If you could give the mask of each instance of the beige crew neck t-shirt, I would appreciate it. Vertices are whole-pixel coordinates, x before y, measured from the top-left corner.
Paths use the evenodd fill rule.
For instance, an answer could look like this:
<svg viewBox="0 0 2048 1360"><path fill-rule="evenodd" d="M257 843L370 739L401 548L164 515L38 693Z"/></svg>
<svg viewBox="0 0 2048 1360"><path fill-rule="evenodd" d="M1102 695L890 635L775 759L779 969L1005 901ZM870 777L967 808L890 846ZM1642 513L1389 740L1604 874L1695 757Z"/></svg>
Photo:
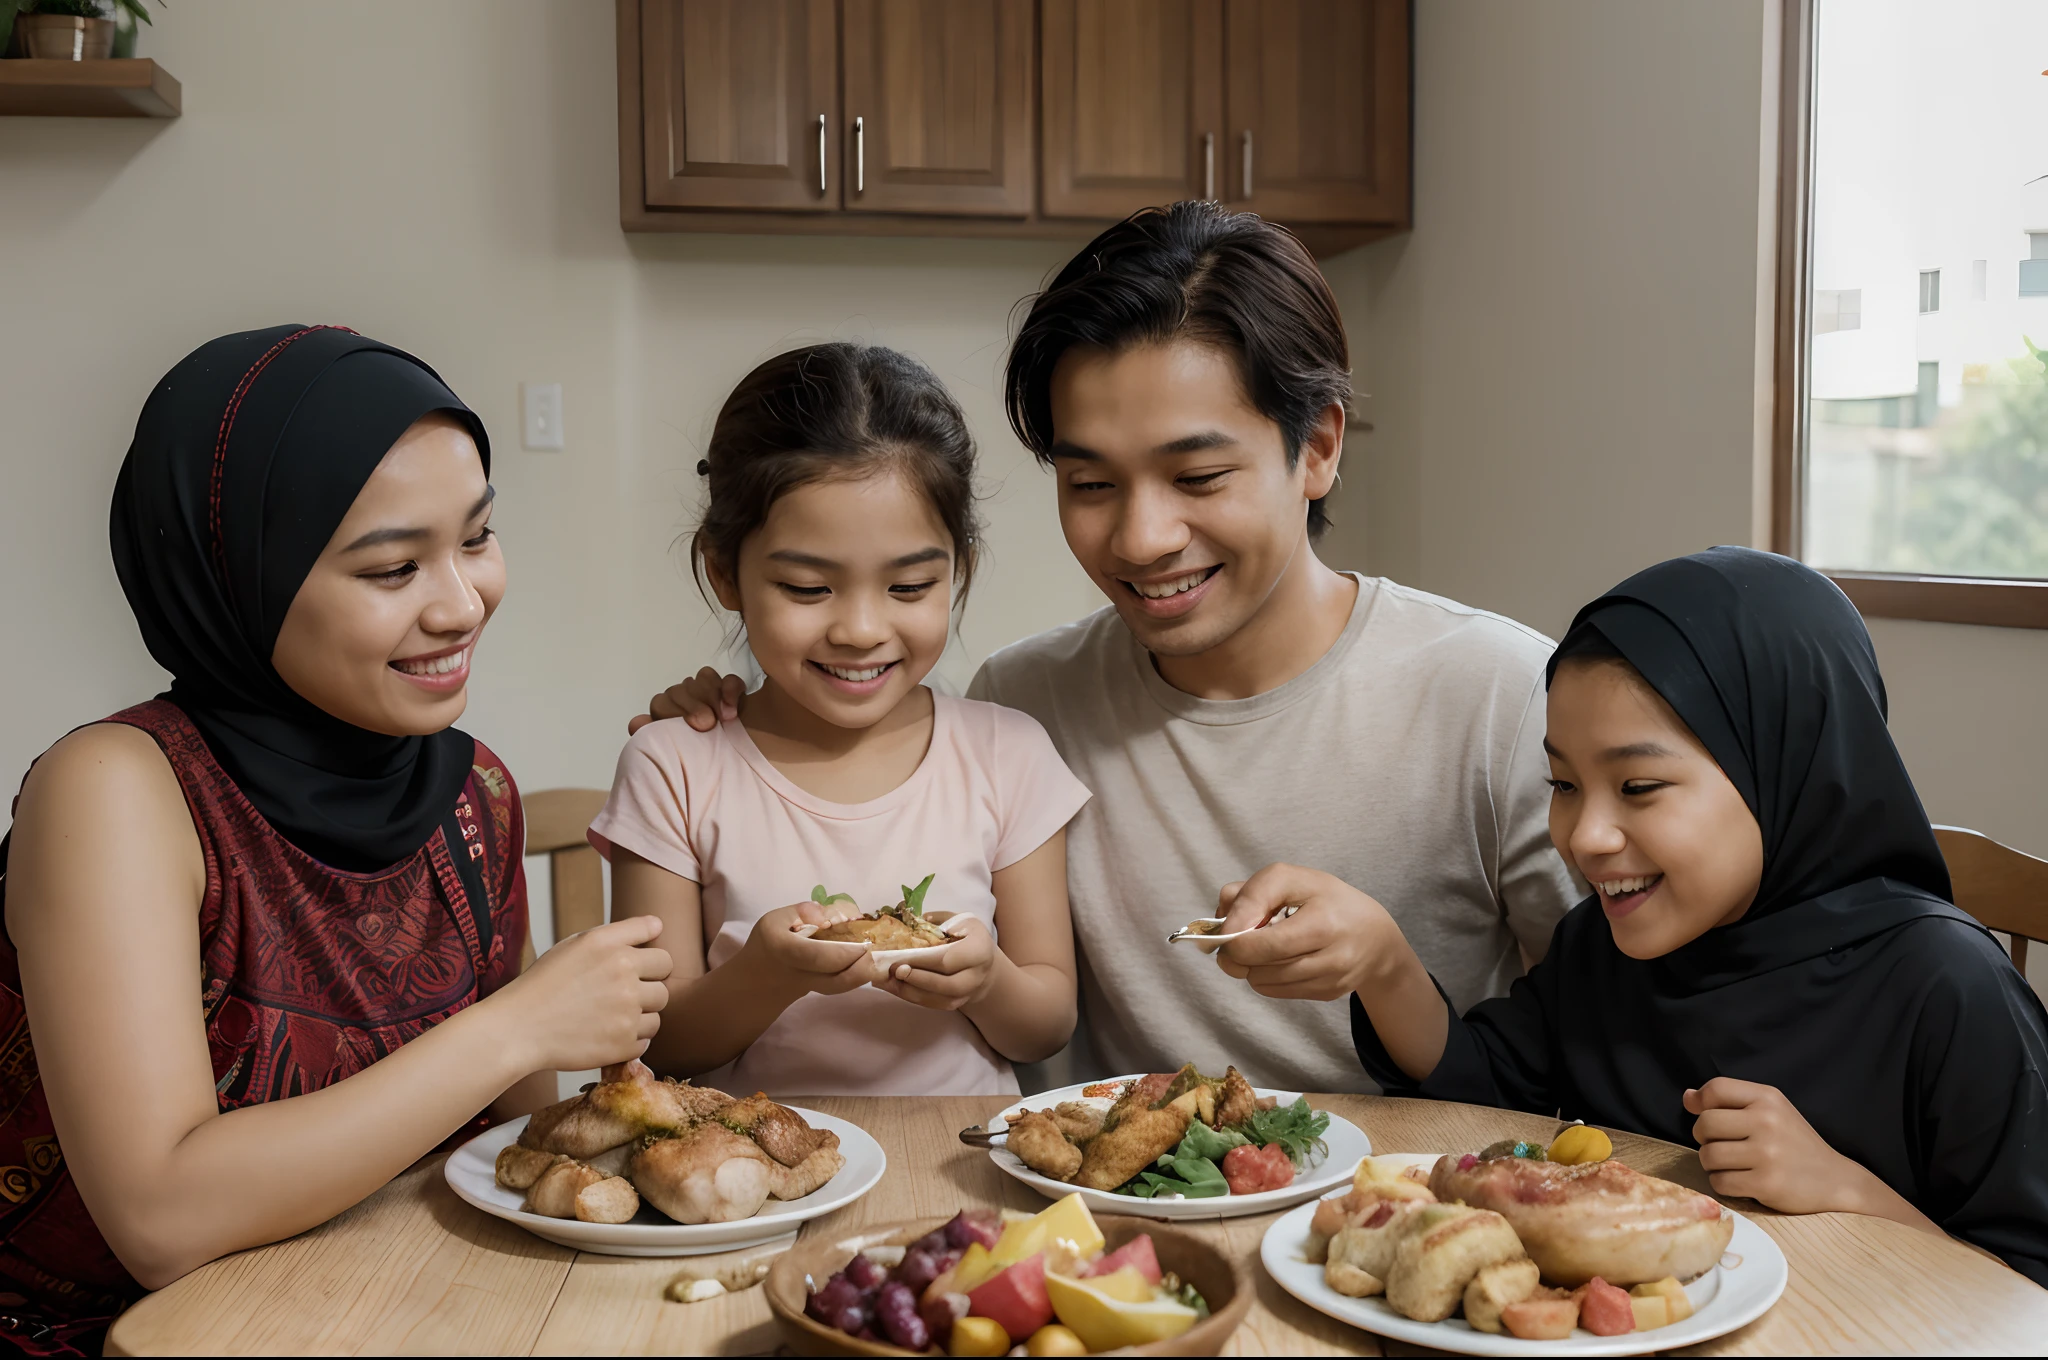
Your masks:
<svg viewBox="0 0 2048 1360"><path fill-rule="evenodd" d="M1213 1073L1234 1063L1257 1085L1309 1091L1373 1091L1350 1039L1348 1004L1265 999L1223 973L1203 950L1164 942L1169 931L1216 910L1218 889L1278 860L1328 871L1384 904L1460 1010L1504 990L1523 970L1521 952L1540 959L1559 918L1583 894L1548 840L1543 671L1552 643L1516 622L1380 579L1363 577L1347 628L1316 665L1274 690L1241 700L1201 700L1169 686L1111 607L990 656L968 692L1036 717L1071 770L1095 795L1068 828L1069 892L1081 962L1082 1027L1065 1055L1023 1076L1029 1088L1130 1072L1173 1070L1188 1060Z"/></svg>

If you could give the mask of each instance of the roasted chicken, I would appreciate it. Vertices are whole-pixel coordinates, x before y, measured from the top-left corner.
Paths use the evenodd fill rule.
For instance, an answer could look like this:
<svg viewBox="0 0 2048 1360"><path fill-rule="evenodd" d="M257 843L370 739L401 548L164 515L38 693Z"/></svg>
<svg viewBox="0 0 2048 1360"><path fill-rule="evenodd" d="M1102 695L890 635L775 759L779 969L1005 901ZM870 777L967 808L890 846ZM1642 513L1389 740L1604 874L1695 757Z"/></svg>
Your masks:
<svg viewBox="0 0 2048 1360"><path fill-rule="evenodd" d="M1070 1140L1050 1111L1025 1111L1007 1125L1007 1147L1033 1170L1058 1181L1070 1181L1083 1164L1083 1150Z"/></svg>
<svg viewBox="0 0 2048 1360"><path fill-rule="evenodd" d="M768 1198L793 1199L815 1192L845 1166L836 1133L812 1128L800 1115L758 1093L742 1101L711 1088L660 1079L638 1061L605 1070L603 1080L582 1094L536 1113L516 1143L500 1152L495 1173L501 1186L527 1191L530 1212L594 1222L625 1222L633 1216L641 1199L682 1223L726 1222L756 1214Z"/></svg>
<svg viewBox="0 0 2048 1360"><path fill-rule="evenodd" d="M1614 1159L1575 1166L1504 1156L1461 1167L1462 1158L1446 1155L1431 1172L1430 1187L1437 1197L1499 1212L1512 1227L1547 1282L1572 1288L1596 1276L1621 1287L1657 1281L1669 1275L1684 1282L1717 1264L1733 1233L1733 1218L1710 1196L1640 1173Z"/></svg>

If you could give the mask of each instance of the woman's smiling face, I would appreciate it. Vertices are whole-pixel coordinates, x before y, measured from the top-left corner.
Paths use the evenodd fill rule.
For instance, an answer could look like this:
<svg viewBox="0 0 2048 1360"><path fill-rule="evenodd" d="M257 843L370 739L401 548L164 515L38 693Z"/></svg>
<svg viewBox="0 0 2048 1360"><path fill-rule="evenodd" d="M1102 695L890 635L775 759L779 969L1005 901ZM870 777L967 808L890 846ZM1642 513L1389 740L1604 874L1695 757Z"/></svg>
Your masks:
<svg viewBox="0 0 2048 1360"><path fill-rule="evenodd" d="M1594 887L1621 952L1642 960L1667 954L1710 929L1739 919L1753 900L1762 877L1761 829L1740 794L1701 743L1654 690L1627 665L1606 659L1581 659L1560 664L1549 690L1546 740L1553 786L1549 825L1555 847Z"/></svg>
<svg viewBox="0 0 2048 1360"><path fill-rule="evenodd" d="M492 496L476 445L467 430L452 418L432 414L415 423L384 455L292 601L273 650L272 663L287 685L318 708L354 726L391 735L428 735L453 725L466 707L466 687L476 642L505 591L505 564L489 522Z"/></svg>

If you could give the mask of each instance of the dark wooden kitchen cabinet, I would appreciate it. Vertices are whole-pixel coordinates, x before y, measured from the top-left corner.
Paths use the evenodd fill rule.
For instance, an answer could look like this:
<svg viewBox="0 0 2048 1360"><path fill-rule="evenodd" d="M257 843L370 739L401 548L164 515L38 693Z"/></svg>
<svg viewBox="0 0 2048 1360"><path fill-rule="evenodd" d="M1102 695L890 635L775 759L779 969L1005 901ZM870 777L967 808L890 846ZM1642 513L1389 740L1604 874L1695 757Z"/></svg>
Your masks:
<svg viewBox="0 0 2048 1360"><path fill-rule="evenodd" d="M844 117L850 140L843 203L847 211L987 215L1023 218L1033 209L1033 0L843 0Z"/></svg>
<svg viewBox="0 0 2048 1360"><path fill-rule="evenodd" d="M1139 207L1208 196L1292 226L1320 254L1406 229L1409 217L1409 0L618 0L621 222L629 230L1084 238Z"/></svg>
<svg viewBox="0 0 2048 1360"><path fill-rule="evenodd" d="M647 0L641 11L640 67L644 138L644 202L648 208L768 209L816 214L837 206L838 45L836 0Z"/></svg>
<svg viewBox="0 0 2048 1360"><path fill-rule="evenodd" d="M1115 219L1148 205L1216 195L1223 131L1223 0L1042 0L1044 139L1042 163L1043 212L1049 217Z"/></svg>
<svg viewBox="0 0 2048 1360"><path fill-rule="evenodd" d="M1406 222L1409 190L1408 12L1405 0L1225 0L1228 151L1227 199L1276 220L1293 223Z"/></svg>

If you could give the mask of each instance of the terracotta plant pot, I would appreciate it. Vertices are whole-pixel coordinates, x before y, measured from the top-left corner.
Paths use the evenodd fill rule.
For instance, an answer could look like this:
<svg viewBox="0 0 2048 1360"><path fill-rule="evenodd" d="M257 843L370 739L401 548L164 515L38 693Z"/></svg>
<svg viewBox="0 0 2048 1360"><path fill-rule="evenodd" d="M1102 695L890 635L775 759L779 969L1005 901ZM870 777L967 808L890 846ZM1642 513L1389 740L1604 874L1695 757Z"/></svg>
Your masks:
<svg viewBox="0 0 2048 1360"><path fill-rule="evenodd" d="M774 1261L763 1288L786 1345L795 1356L906 1356L918 1354L888 1345L864 1341L818 1323L803 1312L808 1296L806 1276L821 1283L846 1265L856 1251L872 1246L909 1244L948 1220L934 1218L864 1227L837 1238L804 1239ZM1215 1356L1237 1330L1252 1302L1254 1289L1246 1267L1190 1233L1164 1222L1125 1216L1102 1216L1097 1219L1111 1251L1143 1232L1152 1235L1160 1267L1197 1286L1211 1307L1211 1315L1177 1338L1115 1353L1136 1356Z"/></svg>
<svg viewBox="0 0 2048 1360"><path fill-rule="evenodd" d="M30 59L103 60L111 56L116 26L110 19L89 19L64 15L23 14L15 18L15 31L22 54Z"/></svg>

